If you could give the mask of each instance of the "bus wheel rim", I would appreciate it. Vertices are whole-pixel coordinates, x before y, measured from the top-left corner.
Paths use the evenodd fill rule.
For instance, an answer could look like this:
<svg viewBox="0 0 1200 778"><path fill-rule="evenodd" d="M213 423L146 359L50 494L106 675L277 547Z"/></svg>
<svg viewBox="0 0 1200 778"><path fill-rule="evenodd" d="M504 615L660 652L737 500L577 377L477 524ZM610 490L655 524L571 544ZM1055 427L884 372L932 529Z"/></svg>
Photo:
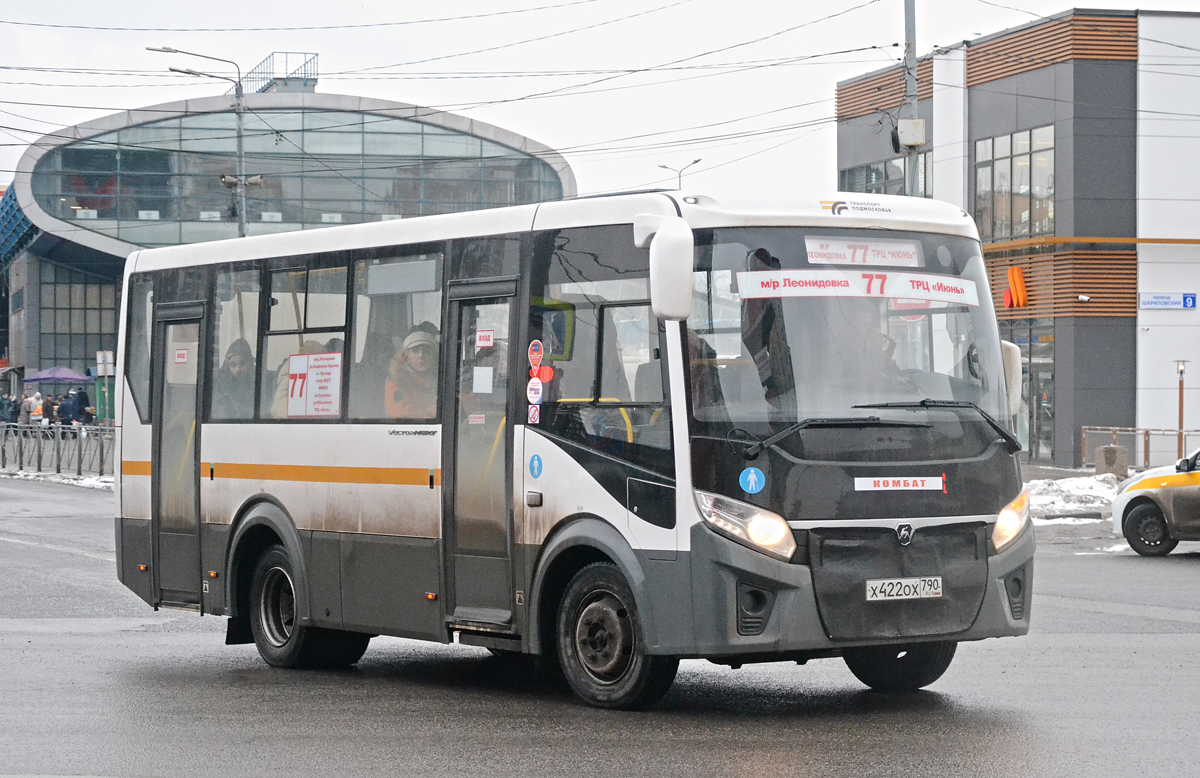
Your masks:
<svg viewBox="0 0 1200 778"><path fill-rule="evenodd" d="M607 591L600 591L592 594L581 604L577 612L574 635L575 650L581 665L590 678L598 683L607 685L615 683L625 675L633 659L633 626L628 609L615 594Z"/></svg>
<svg viewBox="0 0 1200 778"><path fill-rule="evenodd" d="M260 612L260 622L263 626L267 640L275 647L283 647L290 638L295 625L295 598L293 584L287 572L278 566L268 571L265 577L259 604Z"/></svg>

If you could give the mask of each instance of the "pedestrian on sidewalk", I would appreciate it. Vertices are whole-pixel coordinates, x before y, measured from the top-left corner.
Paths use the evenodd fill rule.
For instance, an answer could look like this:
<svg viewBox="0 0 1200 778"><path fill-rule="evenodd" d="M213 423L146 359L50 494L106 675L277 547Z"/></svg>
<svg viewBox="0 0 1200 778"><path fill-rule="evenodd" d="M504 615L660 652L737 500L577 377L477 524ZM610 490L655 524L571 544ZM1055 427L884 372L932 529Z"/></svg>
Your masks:
<svg viewBox="0 0 1200 778"><path fill-rule="evenodd" d="M13 423L11 418L14 404L14 400L8 392L4 392L0 397L0 424L4 424Z"/></svg>
<svg viewBox="0 0 1200 778"><path fill-rule="evenodd" d="M33 423L32 419L33 411L36 406L35 399L40 396L28 397L22 394L18 418L18 426L26 428ZM24 429L22 434L28 438L28 429Z"/></svg>

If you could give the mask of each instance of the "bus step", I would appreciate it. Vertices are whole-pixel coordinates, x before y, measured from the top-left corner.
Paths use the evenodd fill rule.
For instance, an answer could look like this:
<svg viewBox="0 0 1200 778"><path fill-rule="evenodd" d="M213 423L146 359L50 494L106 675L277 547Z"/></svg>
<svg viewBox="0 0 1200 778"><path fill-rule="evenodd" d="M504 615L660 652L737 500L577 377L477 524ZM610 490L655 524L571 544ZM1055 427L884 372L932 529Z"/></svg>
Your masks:
<svg viewBox="0 0 1200 778"><path fill-rule="evenodd" d="M481 647L505 651L520 652L522 648L522 641L519 636L504 636L493 634L480 634L459 631L459 644Z"/></svg>

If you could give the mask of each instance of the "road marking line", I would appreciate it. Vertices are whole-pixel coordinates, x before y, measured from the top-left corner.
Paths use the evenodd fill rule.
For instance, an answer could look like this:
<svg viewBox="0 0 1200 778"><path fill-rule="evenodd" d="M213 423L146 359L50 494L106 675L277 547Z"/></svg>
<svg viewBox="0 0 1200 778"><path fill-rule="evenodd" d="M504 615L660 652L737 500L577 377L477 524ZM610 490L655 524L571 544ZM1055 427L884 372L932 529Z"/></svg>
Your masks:
<svg viewBox="0 0 1200 778"><path fill-rule="evenodd" d="M1200 610L1188 610L1161 606L1141 605L1098 601L1079 598L1037 594L1033 597L1035 603L1043 603L1054 606L1114 615L1196 624L1200 624Z"/></svg>
<svg viewBox="0 0 1200 778"><path fill-rule="evenodd" d="M110 617L90 618L86 617L72 618L0 618L0 634L89 633L97 633L121 631L141 631L148 627L165 624L175 620L171 618L154 617L132 618Z"/></svg>
<svg viewBox="0 0 1200 778"><path fill-rule="evenodd" d="M48 544L40 543L9 538L0 537L0 541L27 546L35 547L83 556L108 562L115 562L115 556L99 555L80 550Z"/></svg>

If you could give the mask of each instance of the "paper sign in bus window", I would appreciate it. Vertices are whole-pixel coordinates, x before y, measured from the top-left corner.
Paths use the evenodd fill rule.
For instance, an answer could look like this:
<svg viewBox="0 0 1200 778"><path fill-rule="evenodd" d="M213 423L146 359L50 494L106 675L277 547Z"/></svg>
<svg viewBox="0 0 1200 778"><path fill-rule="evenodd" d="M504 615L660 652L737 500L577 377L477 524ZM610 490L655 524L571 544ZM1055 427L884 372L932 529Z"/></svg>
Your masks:
<svg viewBox="0 0 1200 778"><path fill-rule="evenodd" d="M977 287L973 280L933 274L884 271L873 268L869 271L851 270L794 270L744 271L737 274L739 292L742 299L796 297L857 297L935 301L977 306L979 302Z"/></svg>
<svg viewBox="0 0 1200 778"><path fill-rule="evenodd" d="M289 362L287 414L289 418L310 417L335 417L340 415L340 400L342 356L340 352L292 355Z"/></svg>
<svg viewBox="0 0 1200 778"><path fill-rule="evenodd" d="M813 236L804 238L808 262L814 264L865 265L887 267L920 267L922 263L921 244L914 241L892 241L873 239L868 237L854 238L836 238Z"/></svg>
<svg viewBox="0 0 1200 778"><path fill-rule="evenodd" d="M494 368L490 366L477 366L473 368L472 381L472 394L491 394L493 390L493 376Z"/></svg>

